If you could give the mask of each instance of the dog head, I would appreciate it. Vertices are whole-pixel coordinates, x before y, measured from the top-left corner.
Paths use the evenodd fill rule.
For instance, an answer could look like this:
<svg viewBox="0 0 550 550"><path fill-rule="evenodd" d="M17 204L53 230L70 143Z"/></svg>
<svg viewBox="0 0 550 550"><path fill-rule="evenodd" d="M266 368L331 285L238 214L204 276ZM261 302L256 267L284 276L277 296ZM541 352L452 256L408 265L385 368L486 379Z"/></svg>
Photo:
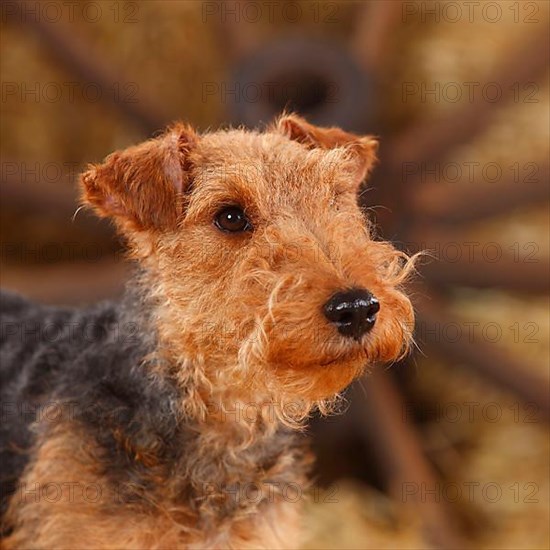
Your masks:
<svg viewBox="0 0 550 550"><path fill-rule="evenodd" d="M284 115L264 132L229 130L199 135L185 125L177 124L160 137L109 156L102 165L92 166L82 177L84 200L100 214L114 220L146 274L145 288L154 305L156 329L163 346L172 354L171 363L184 386L192 376L203 401L216 400L277 404L278 413L286 406L291 416L303 417L312 407L334 397L370 365L400 359L410 343L413 320L412 304L400 288L412 268L412 262L387 242L374 241L369 223L358 204L358 190L376 161L377 142L371 136L359 136L334 128L319 128L294 115Z"/></svg>

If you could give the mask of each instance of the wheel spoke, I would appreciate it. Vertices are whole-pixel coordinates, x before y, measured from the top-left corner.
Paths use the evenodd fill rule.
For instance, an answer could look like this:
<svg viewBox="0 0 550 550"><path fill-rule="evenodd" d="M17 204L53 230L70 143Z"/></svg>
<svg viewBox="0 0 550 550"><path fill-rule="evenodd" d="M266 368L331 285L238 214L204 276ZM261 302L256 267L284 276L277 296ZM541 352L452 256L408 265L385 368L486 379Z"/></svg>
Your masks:
<svg viewBox="0 0 550 550"><path fill-rule="evenodd" d="M436 293L430 289L422 294L431 296L429 300L423 300L419 303L417 319L420 328L416 331L427 336L425 341L418 344L432 347L441 358L463 363L497 384L506 390L511 391L528 403L536 404L542 419L550 420L550 401L549 380L537 375L508 354L484 342L472 342L468 331L463 331L455 337L449 338L441 337L440 328L457 322L453 315L449 312L442 299L437 297Z"/></svg>
<svg viewBox="0 0 550 550"><path fill-rule="evenodd" d="M411 489L423 487L437 487L437 477L423 453L421 442L411 425L404 420L405 404L395 384L389 375L383 372L378 372L361 380L367 395L363 395L358 391L353 401L353 410L368 446L376 455L385 473L389 490L395 500L400 503L407 502L413 505L423 529L425 538L439 548L464 548L463 544L452 521L446 504L430 498L421 498L420 492Z"/></svg>
<svg viewBox="0 0 550 550"><path fill-rule="evenodd" d="M499 185L484 185L473 183L461 182L445 185L436 182L428 183L416 188L410 195L411 201L411 211L416 218L425 222L446 225L462 224L505 213L516 208L528 206L546 201L549 197L549 165L547 164L538 168L538 172L532 179L521 183L511 180ZM438 233L435 227L433 233Z"/></svg>
<svg viewBox="0 0 550 550"><path fill-rule="evenodd" d="M390 41L395 27L401 23L402 2L394 0L390 1L384 0L371 0L360 5L354 35L351 41L351 48L362 67L376 77L388 63L388 59L393 51Z"/></svg>
<svg viewBox="0 0 550 550"><path fill-rule="evenodd" d="M434 120L425 118L398 137L385 149L391 152L392 173L396 174L400 173L405 163L424 163L438 160L454 147L470 141L488 125L497 109L505 103L503 98L492 103L485 102L477 93L476 100L458 108L448 116ZM523 84L539 76L549 62L548 36L546 29L541 36L535 35L512 59L506 58L501 67L488 77L488 82L498 82L501 89L505 90L516 83Z"/></svg>
<svg viewBox="0 0 550 550"><path fill-rule="evenodd" d="M80 35L72 31L68 26L61 23L52 23L46 22L39 18L24 17L25 25L37 34L48 47L51 54L67 69L83 82L94 82L103 90L112 89L116 84L121 82L122 71L103 62L98 56L93 53L94 48ZM170 119L152 99L144 97L144 93L141 89L139 102L115 101L116 95L103 93L102 98L113 99L110 104L117 109L133 123L139 124L144 131L148 135L163 128ZM14 3L20 6L21 2Z"/></svg>
<svg viewBox="0 0 550 550"><path fill-rule="evenodd" d="M549 293L550 287L549 262L548 258L535 259L530 262L528 257L518 261L511 256L491 262L482 256L494 253L489 252L489 248L478 247L478 250L473 250L472 246L481 244L465 240L463 241L464 248L459 252L461 258L457 261L434 260L423 266L420 271L427 281L436 285L453 285L478 288L497 288L507 290L530 293ZM443 242L440 247L452 246L453 254L460 248L455 248L461 243ZM489 243L494 249L498 253L497 243Z"/></svg>

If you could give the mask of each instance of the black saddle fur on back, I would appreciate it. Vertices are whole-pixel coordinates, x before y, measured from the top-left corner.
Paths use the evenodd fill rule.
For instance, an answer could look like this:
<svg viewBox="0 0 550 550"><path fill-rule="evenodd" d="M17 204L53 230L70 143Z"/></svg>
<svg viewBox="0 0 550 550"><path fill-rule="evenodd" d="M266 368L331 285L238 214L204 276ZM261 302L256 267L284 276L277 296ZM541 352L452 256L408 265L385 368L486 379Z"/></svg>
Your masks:
<svg viewBox="0 0 550 550"><path fill-rule="evenodd" d="M145 328L144 317L136 300L127 297L119 303L105 302L86 309L59 308L36 305L13 293L0 292L0 400L2 417L0 424L1 505L0 514L4 514L9 497L16 491L19 478L30 458L37 431L32 425L41 417L45 424L56 421L64 404L63 414L67 414L92 434L107 453L106 474L118 480L139 474L138 467L114 439L112 435L116 428L138 447L146 446L153 441L161 456L168 463L181 453L182 427L175 413L179 392L170 380L153 378L144 365L144 359L153 346L152 332Z"/></svg>

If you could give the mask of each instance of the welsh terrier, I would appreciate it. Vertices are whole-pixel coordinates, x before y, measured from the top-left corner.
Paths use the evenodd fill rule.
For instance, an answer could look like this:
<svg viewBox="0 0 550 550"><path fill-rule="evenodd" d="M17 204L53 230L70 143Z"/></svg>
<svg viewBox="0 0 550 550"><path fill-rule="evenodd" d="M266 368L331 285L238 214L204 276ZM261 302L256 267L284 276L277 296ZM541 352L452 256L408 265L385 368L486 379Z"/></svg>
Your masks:
<svg viewBox="0 0 550 550"><path fill-rule="evenodd" d="M414 262L387 242L373 240L373 231L358 204L359 189L376 160L376 139L312 125L296 115L285 114L263 132L230 129L200 135L180 122L159 137L108 156L102 164L90 166L81 178L84 201L101 216L111 218L128 243L129 257L136 262L136 275L120 303L104 303L82 310L38 306L8 292L2 295L1 342L2 421L0 432L3 548L38 548L296 548L300 538L300 505L312 459L300 431L312 410L329 413L344 388L370 366L399 359L410 345L414 311L402 288Z"/></svg>

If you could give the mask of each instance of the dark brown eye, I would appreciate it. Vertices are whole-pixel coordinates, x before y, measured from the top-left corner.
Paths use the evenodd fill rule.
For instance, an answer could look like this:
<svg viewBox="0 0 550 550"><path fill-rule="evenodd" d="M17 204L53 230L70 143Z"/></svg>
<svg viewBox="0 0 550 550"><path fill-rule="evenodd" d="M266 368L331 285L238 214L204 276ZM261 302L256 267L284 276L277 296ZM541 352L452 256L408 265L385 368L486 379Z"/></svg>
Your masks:
<svg viewBox="0 0 550 550"><path fill-rule="evenodd" d="M215 226L222 231L236 233L252 230L252 227L242 208L238 206L229 206L224 208L215 215L214 222Z"/></svg>

